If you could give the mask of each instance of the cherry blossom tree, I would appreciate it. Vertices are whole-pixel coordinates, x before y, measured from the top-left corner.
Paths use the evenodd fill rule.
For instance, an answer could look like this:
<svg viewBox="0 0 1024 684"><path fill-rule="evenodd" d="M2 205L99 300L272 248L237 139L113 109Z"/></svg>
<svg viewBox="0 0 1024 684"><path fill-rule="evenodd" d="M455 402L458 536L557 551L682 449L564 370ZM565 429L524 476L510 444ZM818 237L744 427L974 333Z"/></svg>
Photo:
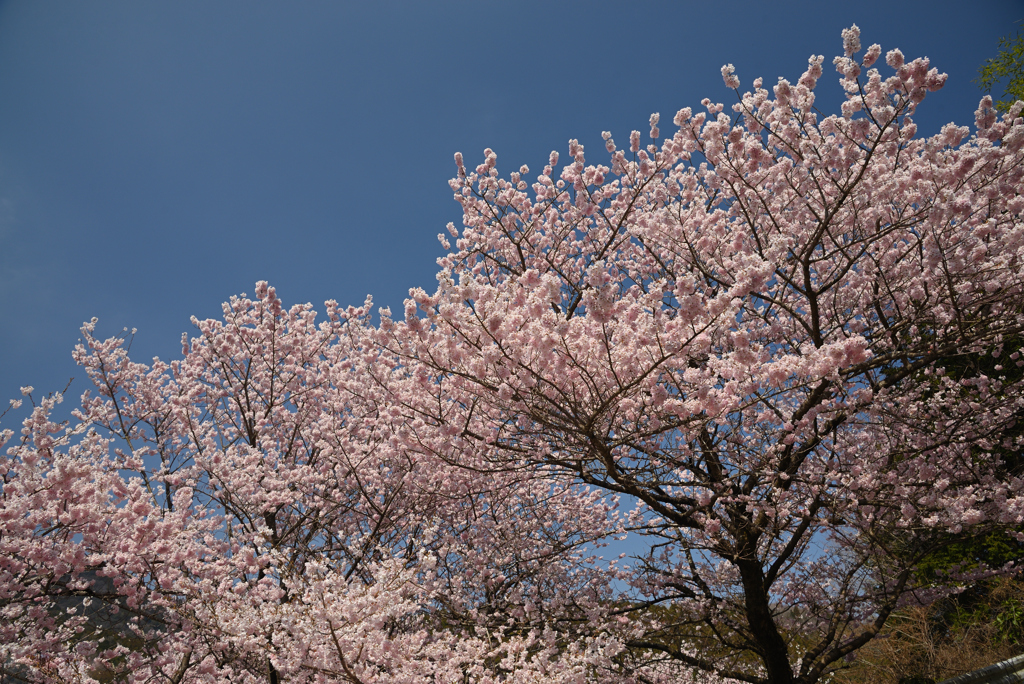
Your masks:
<svg viewBox="0 0 1024 684"><path fill-rule="evenodd" d="M574 629L608 595L583 546L617 530L607 497L513 473L485 475L451 467L418 450L392 398L396 384L420 382L373 341L365 307L343 309L328 301L327 320L318 324L309 304L285 310L273 289L260 282L255 300L240 296L225 304L223 320L194 321L198 334L183 341L183 359L144 365L129 360L127 336L97 340L93 320L74 354L95 384L65 425L51 419L59 395L42 399L25 422L0 462L0 665L6 674L29 682L104 681L161 682L351 682L494 681L498 679L575 681L604 667L616 642L608 633Z"/></svg>
<svg viewBox="0 0 1024 684"><path fill-rule="evenodd" d="M631 616L634 632L625 639L630 662L650 662L662 672L672 664L740 681L778 684L818 682L879 633L894 608L954 589L957 578L922 586L916 563L960 532L1019 527L1024 518L1021 479L1003 466L1007 453L1019 453L1024 386L1003 364L1022 364L1016 345L1024 325L1024 172L1022 102L1000 119L987 96L978 107L975 131L951 124L932 137L918 136L913 113L946 79L923 58L907 62L897 49L887 53L880 71L878 44L861 53L859 30L843 31L844 55L833 60L846 96L839 115L822 115L814 106L824 58L815 55L796 84L782 79L769 91L758 78L745 93L730 64L721 73L739 100L730 110L705 99L702 113L685 108L673 117L677 130L662 141L657 114L651 116L648 145L635 130L623 150L604 132L610 164L588 165L582 144L569 141L569 160L557 173L558 153L530 183L526 166L503 179L491 149L474 169L456 154L458 176L450 183L464 212L461 230L450 224L436 292L414 290L401 321L383 321L384 344L406 364L424 364L432 375L405 401L423 452L484 472L518 471L587 485L636 500L629 525L652 543L630 568L627 594L609 608ZM952 363L976 367L976 373L946 373ZM981 356L999 363L971 364Z"/></svg>

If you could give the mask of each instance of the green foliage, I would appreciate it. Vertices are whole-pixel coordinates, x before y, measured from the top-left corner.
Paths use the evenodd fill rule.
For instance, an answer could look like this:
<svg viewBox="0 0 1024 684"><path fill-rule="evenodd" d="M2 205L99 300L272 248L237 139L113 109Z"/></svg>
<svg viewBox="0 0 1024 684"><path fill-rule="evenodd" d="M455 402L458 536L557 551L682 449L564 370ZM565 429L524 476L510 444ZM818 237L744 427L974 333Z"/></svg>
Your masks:
<svg viewBox="0 0 1024 684"><path fill-rule="evenodd" d="M1024 607L1018 599L1010 598L998 605L1000 609L994 620L999 640L1017 643L1024 641Z"/></svg>
<svg viewBox="0 0 1024 684"><path fill-rule="evenodd" d="M1024 642L1024 605L1022 599L1024 584L1019 577L994 579L977 583L959 595L940 604L932 619L944 627L944 633L955 634L963 632L975 625L986 624L991 626L993 640L1018 646Z"/></svg>
<svg viewBox="0 0 1024 684"><path fill-rule="evenodd" d="M1003 88L1004 97L996 101L996 109L1006 113L1015 101L1024 99L1024 32L1018 32L1015 37L1003 36L998 43L1000 50L997 57L987 60L979 70L979 77L975 80L986 93L990 93L995 86L1005 81Z"/></svg>
<svg viewBox="0 0 1024 684"><path fill-rule="evenodd" d="M1019 542L1006 530L994 530L984 535L950 535L944 543L936 544L936 550L923 558L918 567L919 574L925 581L936 580L947 571L953 570L966 571L972 570L983 564L991 568L998 568L1011 561L1019 563L1024 559L1024 543Z"/></svg>

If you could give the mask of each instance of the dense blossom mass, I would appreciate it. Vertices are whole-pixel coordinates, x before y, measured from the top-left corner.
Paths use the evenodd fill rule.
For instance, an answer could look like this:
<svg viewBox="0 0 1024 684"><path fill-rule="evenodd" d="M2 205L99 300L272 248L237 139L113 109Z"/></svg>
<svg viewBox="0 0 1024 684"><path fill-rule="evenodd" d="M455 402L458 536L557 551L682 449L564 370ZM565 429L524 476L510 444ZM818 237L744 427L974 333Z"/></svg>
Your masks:
<svg viewBox="0 0 1024 684"><path fill-rule="evenodd" d="M1001 569L963 566L939 577L918 572L921 562L963 533L1005 529L1023 539L1021 338L1024 333L1024 102L1000 118L987 97L979 105L974 130L950 124L933 137L917 137L914 110L946 79L924 59L912 60L873 44L863 53L856 26L843 32L844 55L833 60L846 95L839 115L823 116L814 106L824 58L814 55L799 80L743 91L732 64L721 71L739 102L678 111L672 136L661 139L659 115L651 116L648 143L634 130L625 149L604 133L609 164L589 165L577 140L559 171L557 153L532 181L527 167L502 178L491 150L474 169L458 154L454 193L463 208L462 226L448 225L436 291L413 290L402 318L329 302L321 323L309 305L286 308L266 284L225 304L222 320L197 321L180 360L142 365L129 359L126 336L98 340L90 322L74 355L95 384L64 424L53 418L60 394L38 400L0 458L0 668L24 681L237 682L817 682L853 657L903 604L942 596L968 575ZM637 555L605 561L603 546L628 535Z"/></svg>

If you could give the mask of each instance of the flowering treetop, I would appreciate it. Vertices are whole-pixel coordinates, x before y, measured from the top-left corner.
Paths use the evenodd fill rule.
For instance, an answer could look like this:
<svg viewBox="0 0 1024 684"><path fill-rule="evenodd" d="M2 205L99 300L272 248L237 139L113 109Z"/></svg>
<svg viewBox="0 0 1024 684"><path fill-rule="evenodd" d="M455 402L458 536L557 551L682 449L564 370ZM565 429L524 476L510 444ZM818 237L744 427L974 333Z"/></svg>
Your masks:
<svg viewBox="0 0 1024 684"><path fill-rule="evenodd" d="M610 165L587 165L582 145L570 140L570 160L556 175L557 153L531 185L525 168L501 179L492 150L474 170L457 154L458 176L451 184L464 211L462 231L450 224L437 292L413 291L402 322L384 324L393 353L432 369L428 404L414 404L458 438L434 442L430 451L455 463L480 452L493 468L531 468L639 500L632 525L661 542L633 568L636 606L663 605L649 633L626 642L634 648L743 681L812 682L877 634L890 613L916 585L915 565L953 532L988 525L1018 525L1022 520L1021 479L1006 470L1003 455L1021 448L1014 427L1024 408L1017 349L1024 319L1021 263L1024 249L1021 104L999 119L987 97L978 108L975 133L951 124L931 138L918 137L912 113L946 79L923 58L907 62L897 49L887 53L888 77L874 67L882 48L873 44L860 59L857 27L843 32L845 55L833 60L847 96L840 115L823 116L813 106L824 59L816 55L795 85L781 78L770 93L759 78L731 109L705 100L703 113L683 108L674 118L676 133L660 141L659 115L652 115L649 145L633 130L626 150L604 133ZM727 87L740 88L730 64L721 70Z"/></svg>

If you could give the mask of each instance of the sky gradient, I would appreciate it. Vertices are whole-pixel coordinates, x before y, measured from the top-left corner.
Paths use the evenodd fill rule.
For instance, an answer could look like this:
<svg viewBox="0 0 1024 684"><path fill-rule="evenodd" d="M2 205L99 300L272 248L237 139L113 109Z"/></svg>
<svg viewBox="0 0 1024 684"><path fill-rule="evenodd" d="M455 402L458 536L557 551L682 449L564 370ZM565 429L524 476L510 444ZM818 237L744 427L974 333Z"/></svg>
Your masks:
<svg viewBox="0 0 1024 684"><path fill-rule="evenodd" d="M98 316L100 337L137 327L132 358L178 358L182 332L192 332L189 316L218 317L222 301L267 279L287 304L332 299L358 305L367 295L398 312L410 286L433 290L439 232L462 217L446 181L456 172L452 154L460 150L474 166L487 146L495 149L503 176L525 163L539 173L552 149L566 157L568 139L579 138L591 163L606 162L600 131L624 141L632 128L646 132L649 113L661 112L663 135L671 135L673 113L706 97L731 105L737 97L723 85L719 67L733 62L744 91L755 77L798 79L812 53L826 56L818 103L825 113L838 111L839 91L830 59L841 51L840 30L858 23L863 44L902 49L908 59L926 55L950 77L944 90L928 96L915 118L922 133L935 133L945 122L971 123L981 93L972 81L985 58L996 56L998 37L1016 32L1024 15L1023 0L808 2L602 1L262 2L94 2L0 2L0 404L31 384L40 392L61 389L73 375L72 396L87 388L70 355L83 321Z"/></svg>

